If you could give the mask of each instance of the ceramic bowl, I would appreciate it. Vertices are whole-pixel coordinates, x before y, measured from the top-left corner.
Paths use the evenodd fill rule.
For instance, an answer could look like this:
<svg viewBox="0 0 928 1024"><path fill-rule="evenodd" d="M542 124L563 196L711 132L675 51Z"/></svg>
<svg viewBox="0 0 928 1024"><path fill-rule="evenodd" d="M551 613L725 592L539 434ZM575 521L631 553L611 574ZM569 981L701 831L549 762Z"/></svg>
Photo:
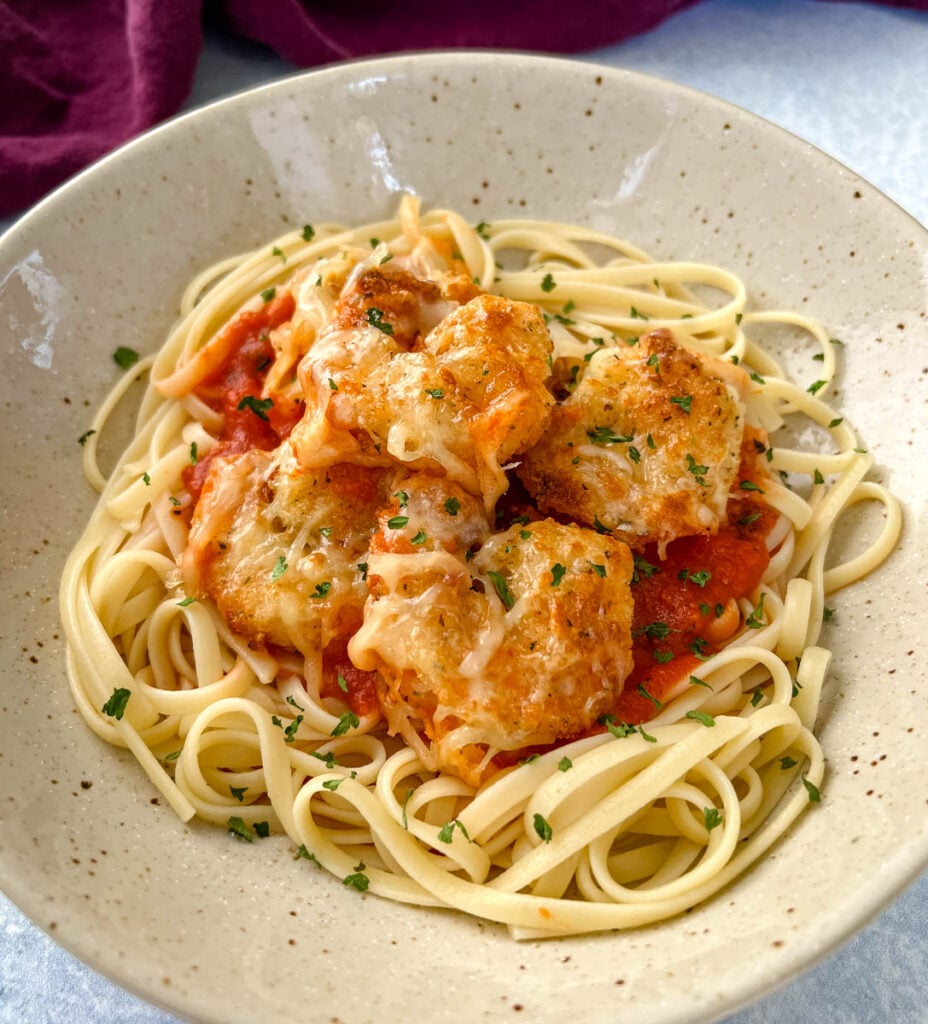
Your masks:
<svg viewBox="0 0 928 1024"><path fill-rule="evenodd" d="M83 960L133 991L187 1018L213 1022L380 1021L447 1021L708 1021L722 1015L810 965L865 922L928 863L928 702L925 616L928 399L925 230L847 169L779 129L717 100L658 80L576 62L519 55L460 52L409 56L343 65L282 80L179 118L100 162L39 205L0 242L0 319L6 330L3 380L2 659L0 666L0 870L6 892L35 922ZM503 929L450 913L409 908L350 891L292 854L284 838L248 846L209 826L179 824L129 757L98 742L72 707L55 600L61 567L95 500L81 473L78 439L118 372L109 355L119 345L152 352L171 326L183 286L199 268L314 219L362 223L390 214L404 190L478 220L521 215L581 222L629 238L658 257L713 261L746 278L752 308L796 308L814 315L845 343L836 400L876 457L877 471L906 505L902 547L881 570L833 600L837 611L823 638L836 652L818 729L828 760L824 798L759 865L712 901L673 921L631 932L517 945Z"/></svg>

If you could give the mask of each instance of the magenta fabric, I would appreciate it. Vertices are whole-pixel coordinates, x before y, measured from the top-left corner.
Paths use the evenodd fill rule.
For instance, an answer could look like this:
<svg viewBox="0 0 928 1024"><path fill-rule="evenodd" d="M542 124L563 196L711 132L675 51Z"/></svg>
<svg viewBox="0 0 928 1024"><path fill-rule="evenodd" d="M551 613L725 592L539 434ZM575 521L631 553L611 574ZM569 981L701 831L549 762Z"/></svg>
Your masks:
<svg viewBox="0 0 928 1024"><path fill-rule="evenodd" d="M20 211L87 164L178 110L188 96L202 44L202 0L0 0L0 217ZM465 3L419 0L208 0L207 11L228 29L266 45L297 66L311 66L347 58L406 50L461 47L508 48L549 52L575 52L609 45L647 30L699 0L469 0ZM928 10L928 0L882 0L892 6Z"/></svg>

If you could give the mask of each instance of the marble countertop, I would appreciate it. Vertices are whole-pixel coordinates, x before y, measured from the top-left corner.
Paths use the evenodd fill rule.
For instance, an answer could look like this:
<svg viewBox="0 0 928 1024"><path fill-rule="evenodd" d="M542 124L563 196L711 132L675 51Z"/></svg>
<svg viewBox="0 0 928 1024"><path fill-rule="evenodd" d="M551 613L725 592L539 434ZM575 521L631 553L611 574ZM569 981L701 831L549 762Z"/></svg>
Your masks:
<svg viewBox="0 0 928 1024"><path fill-rule="evenodd" d="M924 224L928 224L928 93L928 14L886 6L814 0L707 0L640 38L577 56L588 60L644 72L719 96L786 128L851 167ZM928 881L926 874L850 942L786 986L727 1018L724 1024L812 1024L825 1020L843 1024L921 1024L928 1019ZM172 1024L178 1019L126 992L78 962L0 897L0 1024L57 1024L76 1020L86 1024ZM188 108L293 72L293 67L262 48L209 31Z"/></svg>

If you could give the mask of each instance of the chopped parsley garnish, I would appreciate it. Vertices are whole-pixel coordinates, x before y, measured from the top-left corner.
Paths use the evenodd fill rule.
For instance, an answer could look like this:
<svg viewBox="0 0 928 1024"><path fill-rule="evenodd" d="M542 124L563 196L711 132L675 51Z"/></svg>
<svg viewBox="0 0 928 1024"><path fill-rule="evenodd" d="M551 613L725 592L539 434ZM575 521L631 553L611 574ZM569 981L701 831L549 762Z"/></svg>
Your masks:
<svg viewBox="0 0 928 1024"><path fill-rule="evenodd" d="M268 422L267 410L273 407L274 403L272 399L258 399L251 395L246 395L240 401L237 406L238 411L249 409L262 420Z"/></svg>
<svg viewBox="0 0 928 1024"><path fill-rule="evenodd" d="M750 629L758 629L763 628L764 624L763 619L763 607L765 594L761 593L759 600L757 605L745 621L746 627Z"/></svg>
<svg viewBox="0 0 928 1024"><path fill-rule="evenodd" d="M540 285L542 291L549 293L556 288L556 283L550 273L546 273Z"/></svg>
<svg viewBox="0 0 928 1024"><path fill-rule="evenodd" d="M555 587L559 585L567 570L566 567L556 562L551 568L552 579L550 586Z"/></svg>
<svg viewBox="0 0 928 1024"><path fill-rule="evenodd" d="M649 320L649 316L640 312L635 306L631 306L630 311L630 317L634 319L640 319L645 321Z"/></svg>
<svg viewBox="0 0 928 1024"><path fill-rule="evenodd" d="M660 571L658 567L646 561L641 555L633 554L634 564L634 568L631 580L632 585L636 584L642 579L648 579Z"/></svg>
<svg viewBox="0 0 928 1024"><path fill-rule="evenodd" d="M706 480L706 475L709 471L709 467L706 465L697 464L692 455L688 453L685 458L687 470L691 473L698 484L703 487L707 487Z"/></svg>
<svg viewBox="0 0 928 1024"><path fill-rule="evenodd" d="M268 837L270 833L270 827L269 822L265 821L260 822L255 822L253 826L254 832L258 837L263 839Z"/></svg>
<svg viewBox="0 0 928 1024"><path fill-rule="evenodd" d="M343 778L327 780L322 783L322 787L330 791L335 792L344 780Z"/></svg>
<svg viewBox="0 0 928 1024"><path fill-rule="evenodd" d="M533 818L534 829L537 835L546 843L551 841L553 835L551 826L545 818L540 814L536 812Z"/></svg>
<svg viewBox="0 0 928 1024"><path fill-rule="evenodd" d="M242 818L233 816L229 818L227 823L228 831L242 840L249 842L253 842L251 831Z"/></svg>
<svg viewBox="0 0 928 1024"><path fill-rule="evenodd" d="M128 702L131 695L131 690L124 688L115 688L113 692L101 709L103 713L118 720L122 719Z"/></svg>
<svg viewBox="0 0 928 1024"><path fill-rule="evenodd" d="M802 781L807 791L810 803L821 803L821 795L819 789L811 782L807 778L803 776Z"/></svg>
<svg viewBox="0 0 928 1024"><path fill-rule="evenodd" d="M398 500L400 509L406 508L408 503L409 495L407 491L401 490L392 495Z"/></svg>
<svg viewBox="0 0 928 1024"><path fill-rule="evenodd" d="M786 755L780 759L780 766L782 770L787 770L797 765L798 761L790 756Z"/></svg>
<svg viewBox="0 0 928 1024"><path fill-rule="evenodd" d="M339 389L337 382L331 377L328 377L328 385L331 391L338 391Z"/></svg>
<svg viewBox="0 0 928 1024"><path fill-rule="evenodd" d="M478 235L485 240L490 240L489 229L490 225L486 222L482 221L476 225L475 230Z"/></svg>
<svg viewBox="0 0 928 1024"><path fill-rule="evenodd" d="M683 569L678 574L678 579L687 582L691 582L699 587L704 588L712 576L711 572L707 570L701 570L691 574L688 569Z"/></svg>
<svg viewBox="0 0 928 1024"><path fill-rule="evenodd" d="M818 468L814 469L813 481L815 485L822 485L825 481L824 477Z"/></svg>
<svg viewBox="0 0 928 1024"><path fill-rule="evenodd" d="M385 334L391 336L395 333L392 325L383 321L384 312L380 309L375 307L371 307L366 310L366 315L368 323Z"/></svg>
<svg viewBox="0 0 928 1024"><path fill-rule="evenodd" d="M425 543L427 539L427 535L425 531L420 529L410 540L410 543L414 545L421 545Z"/></svg>
<svg viewBox="0 0 928 1024"><path fill-rule="evenodd" d="M690 675L689 682L693 685L698 685L707 688L712 689L709 683L694 675Z"/></svg>
<svg viewBox="0 0 928 1024"><path fill-rule="evenodd" d="M241 803L244 799L244 795L247 791L247 787L238 788L230 786L230 792L233 798L237 800Z"/></svg>
<svg viewBox="0 0 928 1024"><path fill-rule="evenodd" d="M830 429L836 428L838 426L843 422L843 417L840 417L833 419L829 422L828 427Z"/></svg>
<svg viewBox="0 0 928 1024"><path fill-rule="evenodd" d="M813 395L817 394L828 382L824 380L816 380L807 388L807 392Z"/></svg>
<svg viewBox="0 0 928 1024"><path fill-rule="evenodd" d="M409 517L404 515L398 515L390 518L387 522L387 527L390 529L396 530L404 528L409 523Z"/></svg>
<svg viewBox="0 0 928 1024"><path fill-rule="evenodd" d="M304 715L298 714L292 722L284 729L285 740L288 744L294 742Z"/></svg>
<svg viewBox="0 0 928 1024"><path fill-rule="evenodd" d="M669 650L660 650L654 652L654 657L657 662L661 664L667 663L675 658L675 656L673 652Z"/></svg>
<svg viewBox="0 0 928 1024"><path fill-rule="evenodd" d="M348 693L348 686L347 682L344 677L341 673L337 673L337 684L342 691Z"/></svg>
<svg viewBox="0 0 928 1024"><path fill-rule="evenodd" d="M564 772L569 770L573 767L572 762L567 756L562 757L557 766L558 770Z"/></svg>
<svg viewBox="0 0 928 1024"><path fill-rule="evenodd" d="M713 807L704 807L704 823L707 831L710 832L715 828L722 824L722 816L719 810Z"/></svg>
<svg viewBox="0 0 928 1024"><path fill-rule="evenodd" d="M599 577L604 578L606 577L607 573L605 565L590 562L589 563L594 571Z"/></svg>
<svg viewBox="0 0 928 1024"><path fill-rule="evenodd" d="M335 736L340 736L345 734L351 729L356 728L360 725L360 721L357 715L350 711L340 716L338 722L332 731L330 735Z"/></svg>
<svg viewBox="0 0 928 1024"><path fill-rule="evenodd" d="M83 447L86 443L88 439L92 436L98 432L93 429L89 429L82 434L78 439L78 443Z"/></svg>
<svg viewBox="0 0 928 1024"><path fill-rule="evenodd" d="M613 715L604 715L598 720L611 734L617 738L624 738L636 732L636 727L625 723L617 723Z"/></svg>
<svg viewBox="0 0 928 1024"><path fill-rule="evenodd" d="M634 440L634 435L617 435L610 427L604 426L597 426L591 431L587 431L587 435L594 444L605 444L628 443Z"/></svg>
<svg viewBox="0 0 928 1024"><path fill-rule="evenodd" d="M685 717L698 721L703 725L707 727L711 727L715 725L715 720L713 716L705 712L698 710L691 710L687 712Z"/></svg>
<svg viewBox="0 0 928 1024"><path fill-rule="evenodd" d="M640 463L641 457L639 450L635 446L630 446L627 453L628 457L632 462L637 464Z"/></svg>
<svg viewBox="0 0 928 1024"><path fill-rule="evenodd" d="M425 389L425 393L429 395L432 399L439 400L444 399L444 390L441 388L435 388L433 389Z"/></svg>
<svg viewBox="0 0 928 1024"><path fill-rule="evenodd" d="M130 348L123 346L119 346L113 353L113 359L123 370L127 370L133 366L140 358L139 353Z"/></svg>
<svg viewBox="0 0 928 1024"><path fill-rule="evenodd" d="M362 580L367 580L368 564L369 563L363 562L361 563L357 563L356 566L361 575Z"/></svg>
<svg viewBox="0 0 928 1024"><path fill-rule="evenodd" d="M189 460L191 465L196 465L198 461L198 446L196 441L192 441L190 446L189 455Z"/></svg>
<svg viewBox="0 0 928 1024"><path fill-rule="evenodd" d="M270 302L276 295L276 287L271 287L260 292L260 296L263 302L266 303Z"/></svg>
<svg viewBox="0 0 928 1024"><path fill-rule="evenodd" d="M327 596L331 589L332 585L331 581L324 581L316 584L314 592L309 596L313 599L321 599Z"/></svg>
<svg viewBox="0 0 928 1024"><path fill-rule="evenodd" d="M186 607L190 605L196 601L196 598L189 596L177 602L177 607Z"/></svg>
<svg viewBox="0 0 928 1024"><path fill-rule="evenodd" d="M448 844L452 843L455 828L459 829L465 838L470 842L470 838L464 825L459 819L456 818L444 824L438 834L439 841Z"/></svg>
<svg viewBox="0 0 928 1024"><path fill-rule="evenodd" d="M336 766L337 762L334 753L330 751L323 754L316 751L310 752L312 756L324 762L325 766L330 770Z"/></svg>
<svg viewBox="0 0 928 1024"><path fill-rule="evenodd" d="M287 259L286 255L280 247L274 246L272 249L272 255L277 257L281 259L283 263L287 263Z"/></svg>
<svg viewBox="0 0 928 1024"><path fill-rule="evenodd" d="M663 640L673 631L665 622L657 621L633 631L632 637L645 636L652 639Z"/></svg>
<svg viewBox="0 0 928 1024"><path fill-rule="evenodd" d="M283 555L277 557L277 559L271 571L271 580L277 580L287 570L288 564Z"/></svg>
<svg viewBox="0 0 928 1024"><path fill-rule="evenodd" d="M670 402L680 407L686 414L690 414L691 410L692 397L690 394L685 396L675 396L670 398Z"/></svg>
<svg viewBox="0 0 928 1024"><path fill-rule="evenodd" d="M740 490L751 491L755 491L760 493L764 493L761 487L749 480L741 480L739 484Z"/></svg>
<svg viewBox="0 0 928 1024"><path fill-rule="evenodd" d="M487 575L493 584L497 594L502 602L507 611L511 610L515 603L515 599L509 587L506 579L501 573L493 571L488 571Z"/></svg>
<svg viewBox="0 0 928 1024"><path fill-rule="evenodd" d="M662 702L648 691L644 684L639 683L637 687L637 693L652 702L656 708L660 709L664 706Z"/></svg>
<svg viewBox="0 0 928 1024"><path fill-rule="evenodd" d="M761 512L756 512L740 517L737 521L738 525L745 526L749 526L761 517Z"/></svg>
<svg viewBox="0 0 928 1024"><path fill-rule="evenodd" d="M444 503L444 508L447 513L452 516L457 516L458 512L460 511L461 505L460 501L454 497L450 497Z"/></svg>
<svg viewBox="0 0 928 1024"><path fill-rule="evenodd" d="M350 874L343 879L343 884L360 892L368 891L370 880L367 875L362 872L365 866L363 860L355 868L354 873Z"/></svg>
<svg viewBox="0 0 928 1024"><path fill-rule="evenodd" d="M594 521L593 526L597 533L607 535L611 535L613 531L602 523L597 516L594 516Z"/></svg>
<svg viewBox="0 0 928 1024"><path fill-rule="evenodd" d="M312 224L307 224L303 226L301 236L304 241L309 242L315 237L315 230Z"/></svg>
<svg viewBox="0 0 928 1024"><path fill-rule="evenodd" d="M753 691L750 703L752 707L757 707L762 701L764 696L763 692L759 687Z"/></svg>

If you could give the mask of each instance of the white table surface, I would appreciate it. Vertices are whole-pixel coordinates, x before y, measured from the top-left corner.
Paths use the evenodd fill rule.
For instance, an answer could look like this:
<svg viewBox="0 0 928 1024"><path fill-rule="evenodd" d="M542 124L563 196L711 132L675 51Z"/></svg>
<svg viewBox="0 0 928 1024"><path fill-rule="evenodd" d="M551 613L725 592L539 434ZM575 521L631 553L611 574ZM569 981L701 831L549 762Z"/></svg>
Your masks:
<svg viewBox="0 0 928 1024"><path fill-rule="evenodd" d="M579 56L602 63L636 70L697 88L732 102L786 128L848 165L924 224L928 224L928 14L869 4L811 0L708 0L642 37ZM861 933L821 963L769 996L725 1019L730 1024L928 1024L928 875L924 875ZM0 895L0 1024L175 1024L177 1019L120 989L67 954ZM293 67L262 48L209 31L188 106L193 107L294 71ZM0 221L0 231L14 221Z"/></svg>

